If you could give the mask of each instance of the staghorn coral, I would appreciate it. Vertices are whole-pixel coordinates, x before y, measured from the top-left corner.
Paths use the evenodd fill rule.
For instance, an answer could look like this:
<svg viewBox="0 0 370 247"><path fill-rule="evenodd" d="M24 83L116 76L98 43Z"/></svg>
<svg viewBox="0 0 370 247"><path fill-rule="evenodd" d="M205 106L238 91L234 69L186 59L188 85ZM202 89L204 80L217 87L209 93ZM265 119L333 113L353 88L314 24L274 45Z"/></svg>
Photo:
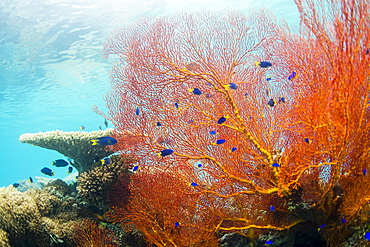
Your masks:
<svg viewBox="0 0 370 247"><path fill-rule="evenodd" d="M30 133L22 134L19 138L20 142L29 144L40 147L57 151L69 158L73 159L73 165L80 173L88 170L95 160L103 158L113 154L113 151L109 150L104 146L96 146L91 145L90 140L100 137L111 135L113 129L105 129L107 130L90 131L92 132L78 131L65 132L59 130L35 133Z"/></svg>
<svg viewBox="0 0 370 247"><path fill-rule="evenodd" d="M110 158L112 163L108 165L100 165L96 164L96 167L88 171L81 174L78 179L78 184L77 189L80 194L89 202L104 202L108 189L115 184L119 176L122 172L127 171L128 165L134 161L133 159L123 156L115 155Z"/></svg>

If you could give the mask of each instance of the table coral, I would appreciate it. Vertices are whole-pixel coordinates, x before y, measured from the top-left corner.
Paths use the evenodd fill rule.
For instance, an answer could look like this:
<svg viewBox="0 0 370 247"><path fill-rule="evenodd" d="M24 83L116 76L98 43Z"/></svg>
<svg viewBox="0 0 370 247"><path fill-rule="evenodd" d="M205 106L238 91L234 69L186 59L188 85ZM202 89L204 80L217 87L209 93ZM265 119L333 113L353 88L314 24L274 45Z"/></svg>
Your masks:
<svg viewBox="0 0 370 247"><path fill-rule="evenodd" d="M101 130L88 132L82 131L75 131L67 132L59 130L43 132L22 134L19 138L20 142L25 143L44 148L54 150L73 160L72 164L80 173L86 171L95 161L111 155L114 152L106 148L106 146L92 145L90 141L97 138L111 135L114 129L107 129L105 130Z"/></svg>

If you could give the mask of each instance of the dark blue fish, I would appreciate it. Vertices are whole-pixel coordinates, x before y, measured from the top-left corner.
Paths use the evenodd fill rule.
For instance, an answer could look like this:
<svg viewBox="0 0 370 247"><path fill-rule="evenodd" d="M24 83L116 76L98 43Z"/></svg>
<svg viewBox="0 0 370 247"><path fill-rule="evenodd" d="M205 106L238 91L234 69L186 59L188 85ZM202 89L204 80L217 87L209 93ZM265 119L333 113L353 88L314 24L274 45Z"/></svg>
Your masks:
<svg viewBox="0 0 370 247"><path fill-rule="evenodd" d="M210 131L209 134L214 135L218 134L217 133L217 131Z"/></svg>
<svg viewBox="0 0 370 247"><path fill-rule="evenodd" d="M174 104L177 109L179 108L179 106L178 102L175 102Z"/></svg>
<svg viewBox="0 0 370 247"><path fill-rule="evenodd" d="M112 161L108 158L105 158L100 160L101 162L101 164L105 165L109 165L111 162Z"/></svg>
<svg viewBox="0 0 370 247"><path fill-rule="evenodd" d="M200 163L196 165L200 168L201 166L202 168L202 164Z"/></svg>
<svg viewBox="0 0 370 247"><path fill-rule="evenodd" d="M138 167L137 165L133 167L132 171L134 171L134 172L138 170L139 169L139 165Z"/></svg>
<svg viewBox="0 0 370 247"><path fill-rule="evenodd" d="M368 241L370 241L370 232L366 232L364 235L364 238Z"/></svg>
<svg viewBox="0 0 370 247"><path fill-rule="evenodd" d="M275 105L275 101L273 99L269 99L268 104L271 108L272 107Z"/></svg>
<svg viewBox="0 0 370 247"><path fill-rule="evenodd" d="M304 141L307 143L311 143L312 141L308 138L304 138Z"/></svg>
<svg viewBox="0 0 370 247"><path fill-rule="evenodd" d="M141 114L140 113L140 109L141 108L137 107L135 113L137 115Z"/></svg>
<svg viewBox="0 0 370 247"><path fill-rule="evenodd" d="M362 171L363 176L366 176L367 172L367 169L365 167Z"/></svg>
<svg viewBox="0 0 370 247"><path fill-rule="evenodd" d="M54 174L50 168L44 167L42 170L41 168L41 172L46 175L53 176Z"/></svg>
<svg viewBox="0 0 370 247"><path fill-rule="evenodd" d="M291 80L292 81L297 78L297 73L293 71L294 72L290 72L292 73L288 76L288 80Z"/></svg>
<svg viewBox="0 0 370 247"><path fill-rule="evenodd" d="M216 141L217 142L213 144L217 145L220 145L226 142L226 140L222 139L220 139Z"/></svg>
<svg viewBox="0 0 370 247"><path fill-rule="evenodd" d="M237 150L236 146L235 148L234 146L231 150L231 152L233 152Z"/></svg>
<svg viewBox="0 0 370 247"><path fill-rule="evenodd" d="M108 123L106 119L105 119L104 123L106 127L108 127Z"/></svg>
<svg viewBox="0 0 370 247"><path fill-rule="evenodd" d="M270 81L271 80L271 76L267 76L266 79L266 81Z"/></svg>
<svg viewBox="0 0 370 247"><path fill-rule="evenodd" d="M99 124L99 129L102 130L102 128Z"/></svg>
<svg viewBox="0 0 370 247"><path fill-rule="evenodd" d="M90 140L92 145L101 145L105 146L108 145L113 145L117 143L117 140L115 138L107 136L108 137L101 137L94 140Z"/></svg>
<svg viewBox="0 0 370 247"><path fill-rule="evenodd" d="M80 130L85 130L86 127L82 125L80 126Z"/></svg>
<svg viewBox="0 0 370 247"><path fill-rule="evenodd" d="M267 68L272 66L273 65L269 62L265 61L260 61L262 62L255 62L257 66L261 67L262 68Z"/></svg>
<svg viewBox="0 0 370 247"><path fill-rule="evenodd" d="M272 167L280 167L280 164L276 163L274 163L273 162Z"/></svg>
<svg viewBox="0 0 370 247"><path fill-rule="evenodd" d="M194 182L190 183L191 186L198 186L198 184Z"/></svg>
<svg viewBox="0 0 370 247"><path fill-rule="evenodd" d="M173 150L171 149L165 149L161 151L159 151L161 152L157 154L161 157L164 157L169 155L173 153Z"/></svg>
<svg viewBox="0 0 370 247"><path fill-rule="evenodd" d="M343 217L342 219L341 217L341 223L344 224L348 221Z"/></svg>
<svg viewBox="0 0 370 247"><path fill-rule="evenodd" d="M18 183L13 183L13 187L16 188L17 188L21 185Z"/></svg>
<svg viewBox="0 0 370 247"><path fill-rule="evenodd" d="M285 103L285 98L284 97L280 97L278 101L279 105L281 103Z"/></svg>
<svg viewBox="0 0 370 247"><path fill-rule="evenodd" d="M323 224L319 227L318 231L319 231L325 227L326 225L327 224Z"/></svg>
<svg viewBox="0 0 370 247"><path fill-rule="evenodd" d="M269 245L275 243L271 240L267 240L265 243L265 245Z"/></svg>
<svg viewBox="0 0 370 247"><path fill-rule="evenodd" d="M32 184L33 182L33 181L32 177L29 177L29 180Z"/></svg>
<svg viewBox="0 0 370 247"><path fill-rule="evenodd" d="M67 173L70 174L72 173L73 169L73 168L74 167L70 166L69 165Z"/></svg>
<svg viewBox="0 0 370 247"><path fill-rule="evenodd" d="M52 162L53 167L54 166L59 167L63 167L68 166L69 163L63 159L59 159Z"/></svg>
<svg viewBox="0 0 370 247"><path fill-rule="evenodd" d="M238 85L234 83L230 83L229 82L228 87L234 90L236 90L238 87Z"/></svg>
<svg viewBox="0 0 370 247"><path fill-rule="evenodd" d="M179 227L180 225L180 223L179 222L175 222L174 226L175 224L175 227Z"/></svg>
<svg viewBox="0 0 370 247"><path fill-rule="evenodd" d="M158 123L157 121L156 126L162 126L162 125L159 121Z"/></svg>
<svg viewBox="0 0 370 247"><path fill-rule="evenodd" d="M275 211L275 207L271 205L270 208L271 213L272 212Z"/></svg>
<svg viewBox="0 0 370 247"><path fill-rule="evenodd" d="M189 89L189 92L191 92L196 95L201 95L202 93L200 89L196 88L192 89Z"/></svg>
<svg viewBox="0 0 370 247"><path fill-rule="evenodd" d="M227 119L226 117L222 117L218 119L217 123L219 124L223 124Z"/></svg>
<svg viewBox="0 0 370 247"><path fill-rule="evenodd" d="M370 53L370 48L367 48L366 51L366 55L369 55Z"/></svg>

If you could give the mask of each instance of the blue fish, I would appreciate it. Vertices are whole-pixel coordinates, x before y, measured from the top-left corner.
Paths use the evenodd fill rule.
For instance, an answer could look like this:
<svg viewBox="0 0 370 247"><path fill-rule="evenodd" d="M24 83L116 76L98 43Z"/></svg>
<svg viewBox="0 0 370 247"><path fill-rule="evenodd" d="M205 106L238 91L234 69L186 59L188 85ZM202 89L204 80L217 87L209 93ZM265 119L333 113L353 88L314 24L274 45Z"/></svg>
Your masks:
<svg viewBox="0 0 370 247"><path fill-rule="evenodd" d="M369 55L370 53L370 48L367 48L366 51L366 55Z"/></svg>
<svg viewBox="0 0 370 247"><path fill-rule="evenodd" d="M196 187L194 186L198 186L198 184L194 182L190 183L190 185Z"/></svg>
<svg viewBox="0 0 370 247"><path fill-rule="evenodd" d="M214 135L218 134L217 133L217 131L210 131L209 134Z"/></svg>
<svg viewBox="0 0 370 247"><path fill-rule="evenodd" d="M108 123L106 118L104 122L104 123L107 129L108 126Z"/></svg>
<svg viewBox="0 0 370 247"><path fill-rule="evenodd" d="M161 157L164 157L169 155L173 153L173 150L171 149L165 149L161 151L159 151L161 152L157 154Z"/></svg>
<svg viewBox="0 0 370 247"><path fill-rule="evenodd" d="M92 145L102 145L104 146L109 145L113 145L117 143L117 140L115 138L107 136L108 137L101 137L94 140L90 140Z"/></svg>
<svg viewBox="0 0 370 247"><path fill-rule="evenodd" d="M271 108L272 107L275 105L275 101L273 99L269 99L268 104Z"/></svg>
<svg viewBox="0 0 370 247"><path fill-rule="evenodd" d="M326 225L327 224L323 224L319 227L318 231L319 231L325 227Z"/></svg>
<svg viewBox="0 0 370 247"><path fill-rule="evenodd" d="M231 152L233 152L237 150L236 146L235 148L234 146L231 150Z"/></svg>
<svg viewBox="0 0 370 247"><path fill-rule="evenodd" d="M21 185L18 183L13 183L13 187L16 188L17 188Z"/></svg>
<svg viewBox="0 0 370 247"><path fill-rule="evenodd" d="M257 66L261 67L262 68L267 68L272 66L273 65L269 62L265 61L260 61L262 62L255 62Z"/></svg>
<svg viewBox="0 0 370 247"><path fill-rule="evenodd" d="M222 117L218 119L217 123L219 124L223 124L227 119L226 117Z"/></svg>
<svg viewBox="0 0 370 247"><path fill-rule="evenodd" d="M73 169L73 168L74 167L70 166L69 165L67 173L70 174L72 173Z"/></svg>
<svg viewBox="0 0 370 247"><path fill-rule="evenodd" d="M201 166L202 168L202 164L200 163L196 165L200 168Z"/></svg>
<svg viewBox="0 0 370 247"><path fill-rule="evenodd" d="M189 89L189 92L191 92L196 95L201 95L202 93L200 89L196 88L192 89Z"/></svg>
<svg viewBox="0 0 370 247"><path fill-rule="evenodd" d="M265 245L269 245L275 243L271 240L267 240L265 243Z"/></svg>
<svg viewBox="0 0 370 247"><path fill-rule="evenodd" d="M366 176L367 172L367 169L365 167L362 171L363 176Z"/></svg>
<svg viewBox="0 0 370 247"><path fill-rule="evenodd" d="M304 141L307 143L311 143L312 141L308 138L304 138Z"/></svg>
<svg viewBox="0 0 370 247"><path fill-rule="evenodd" d="M341 217L341 223L344 224L348 221L343 217L342 219Z"/></svg>
<svg viewBox="0 0 370 247"><path fill-rule="evenodd" d="M292 73L288 76L288 80L291 80L292 81L297 78L297 73L293 71L294 72L290 72Z"/></svg>
<svg viewBox="0 0 370 247"><path fill-rule="evenodd" d="M80 130L85 130L86 127L82 125L80 126Z"/></svg>
<svg viewBox="0 0 370 247"><path fill-rule="evenodd" d="M368 241L370 241L370 232L366 232L364 235L364 238Z"/></svg>
<svg viewBox="0 0 370 247"><path fill-rule="evenodd" d="M234 83L230 83L229 82L228 87L234 90L236 90L238 87L238 85Z"/></svg>
<svg viewBox="0 0 370 247"><path fill-rule="evenodd" d="M179 106L178 102L175 102L174 104L177 109L179 108Z"/></svg>
<svg viewBox="0 0 370 247"><path fill-rule="evenodd" d="M175 224L175 227L179 227L180 225L180 223L179 222L175 222L174 226Z"/></svg>
<svg viewBox="0 0 370 247"><path fill-rule="evenodd" d="M41 169L41 172L46 175L53 176L54 174L50 168L45 167Z"/></svg>
<svg viewBox="0 0 370 247"><path fill-rule="evenodd" d="M141 114L140 113L140 109L141 108L137 107L135 113L137 115Z"/></svg>
<svg viewBox="0 0 370 247"><path fill-rule="evenodd" d="M270 208L271 213L272 212L275 211L275 207L271 205Z"/></svg>
<svg viewBox="0 0 370 247"><path fill-rule="evenodd" d="M266 81L270 81L271 80L271 76L267 76L266 79Z"/></svg>
<svg viewBox="0 0 370 247"><path fill-rule="evenodd" d="M280 164L276 163L274 163L273 162L272 167L280 167Z"/></svg>
<svg viewBox="0 0 370 247"><path fill-rule="evenodd" d="M132 171L134 171L134 172L138 170L139 169L139 165L138 167L137 165L133 167Z"/></svg>
<svg viewBox="0 0 370 247"><path fill-rule="evenodd" d="M285 98L283 97L279 97L278 103L280 104L281 103L285 103Z"/></svg>
<svg viewBox="0 0 370 247"><path fill-rule="evenodd" d="M156 126L162 126L162 125L159 121L158 123L157 121Z"/></svg>
<svg viewBox="0 0 370 247"><path fill-rule="evenodd" d="M33 181L32 177L29 177L30 184L31 183L33 183Z"/></svg>
<svg viewBox="0 0 370 247"><path fill-rule="evenodd" d="M68 166L69 163L63 159L59 159L52 162L53 167L54 166L59 167L63 167Z"/></svg>
<svg viewBox="0 0 370 247"><path fill-rule="evenodd" d="M220 145L226 142L226 140L222 139L220 139L216 141L217 142L212 144L216 145Z"/></svg>
<svg viewBox="0 0 370 247"><path fill-rule="evenodd" d="M109 165L111 162L109 158L105 158L100 160L101 162L101 164L105 165Z"/></svg>

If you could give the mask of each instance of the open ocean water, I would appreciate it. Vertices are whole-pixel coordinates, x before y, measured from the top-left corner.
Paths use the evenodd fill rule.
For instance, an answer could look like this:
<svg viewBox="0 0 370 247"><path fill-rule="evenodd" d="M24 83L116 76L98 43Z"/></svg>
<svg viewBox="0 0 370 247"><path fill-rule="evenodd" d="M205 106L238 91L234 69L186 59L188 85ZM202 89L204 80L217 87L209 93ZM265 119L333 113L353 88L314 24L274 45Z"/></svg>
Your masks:
<svg viewBox="0 0 370 247"><path fill-rule="evenodd" d="M0 117L1 121L0 126L0 187L15 183L19 180L25 180L30 177L45 176L39 171L44 167L50 167L53 160L67 158L55 151L20 143L18 139L21 134L55 130L78 131L80 126L85 125L86 131L99 130L99 125L105 128L104 119L91 110L92 105L97 104L101 110L105 110L102 96L110 89L109 72L112 61L102 58L102 45L115 29L136 21L140 18L172 14L181 11L196 11L201 9L218 10L230 9L246 13L257 8L267 8L279 19L283 18L292 26L299 26L298 12L293 0L202 0L104 0L43 0L0 0ZM63 178L67 176L67 167L54 168L56 178Z"/></svg>

